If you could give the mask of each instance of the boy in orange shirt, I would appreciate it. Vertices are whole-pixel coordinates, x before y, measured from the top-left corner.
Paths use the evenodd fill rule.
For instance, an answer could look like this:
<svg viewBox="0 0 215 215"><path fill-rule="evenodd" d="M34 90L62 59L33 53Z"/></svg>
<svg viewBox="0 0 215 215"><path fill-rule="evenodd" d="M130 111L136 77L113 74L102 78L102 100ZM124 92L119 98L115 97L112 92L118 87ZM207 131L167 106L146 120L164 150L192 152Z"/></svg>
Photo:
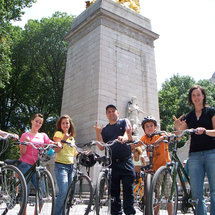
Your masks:
<svg viewBox="0 0 215 215"><path fill-rule="evenodd" d="M166 162L170 162L171 160L169 155L168 144L163 142L165 136L155 135L152 137L150 137L150 134L154 133L156 131L157 125L157 121L154 117L150 116L146 116L148 117L144 117L141 124L143 129L145 133L140 139L144 144L149 145L147 144L152 144L156 142L161 142L158 146L154 148L153 157L153 169L154 171L158 170L161 166L165 166L166 164ZM168 214L173 214L173 205L170 201L167 205ZM131 140L132 138L132 134L131 136L132 130L133 129L127 129L127 131L128 139ZM158 207L154 213L155 215L159 214L159 209ZM139 146L142 146L141 142L140 144L139 142ZM132 143L132 148L135 147ZM171 179L169 179L170 181L171 184Z"/></svg>
<svg viewBox="0 0 215 215"><path fill-rule="evenodd" d="M153 170L155 170L155 171L162 166L166 166L166 162L170 162L171 160L169 155L168 144L165 143L160 141L162 141L164 138L164 137L159 135L155 135L152 137L150 137L150 134L154 133L156 131L157 125L157 121L154 117L148 116L143 119L141 124L143 129L145 133L140 139L140 141L141 141L146 144L146 145L156 143L154 142L161 142L159 146L154 148L153 157ZM142 145L141 143L138 145Z"/></svg>

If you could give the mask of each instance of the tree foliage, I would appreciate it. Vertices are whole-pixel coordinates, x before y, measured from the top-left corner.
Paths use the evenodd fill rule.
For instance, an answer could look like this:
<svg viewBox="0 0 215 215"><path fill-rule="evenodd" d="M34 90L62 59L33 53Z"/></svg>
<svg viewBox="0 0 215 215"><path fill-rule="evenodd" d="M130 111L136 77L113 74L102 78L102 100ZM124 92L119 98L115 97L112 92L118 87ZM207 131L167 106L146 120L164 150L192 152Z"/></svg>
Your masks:
<svg viewBox="0 0 215 215"><path fill-rule="evenodd" d="M0 126L2 130L16 130L20 134L30 127L30 119L34 114L39 112L44 115L46 122L42 128L42 130L52 137L55 127L55 123L60 114L62 93L63 89L67 50L68 42L64 40L64 37L71 27L72 21L74 17L70 16L65 13L56 12L51 18L42 18L40 21L36 20L29 20L20 34L18 29L14 30L14 35L19 35L18 39L11 49L12 53L11 56L12 68L11 77L3 90L1 88L0 107Z"/></svg>
<svg viewBox="0 0 215 215"><path fill-rule="evenodd" d="M25 13L21 10L24 9L25 7L29 7L28 8L32 6L33 5L31 4L36 2L36 0L0 0L0 6L1 4L0 11L0 26L2 26L6 23L12 20L17 21L17 20L21 20L21 16Z"/></svg>
<svg viewBox="0 0 215 215"><path fill-rule="evenodd" d="M23 8L32 6L32 3L36 2L36 0L0 0L0 54L0 89L5 87L5 84L8 83L11 74L11 53L10 46L11 46L13 42L10 36L11 34L11 29L12 29L10 21L14 20L12 21L21 20L21 16L25 13L22 10Z"/></svg>

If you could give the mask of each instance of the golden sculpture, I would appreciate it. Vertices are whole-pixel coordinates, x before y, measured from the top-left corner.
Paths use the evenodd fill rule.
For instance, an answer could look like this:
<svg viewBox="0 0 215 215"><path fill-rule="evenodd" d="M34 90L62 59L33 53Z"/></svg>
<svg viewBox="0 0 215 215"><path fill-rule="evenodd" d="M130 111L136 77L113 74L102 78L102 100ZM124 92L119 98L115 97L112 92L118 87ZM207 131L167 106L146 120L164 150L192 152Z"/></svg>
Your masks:
<svg viewBox="0 0 215 215"><path fill-rule="evenodd" d="M138 13L140 13L140 5L139 0L114 0L118 3L121 4L126 7L133 10ZM86 9L87 8L97 0L93 0L91 1L85 1L86 5Z"/></svg>
<svg viewBox="0 0 215 215"><path fill-rule="evenodd" d="M140 12L140 7L139 0L116 0L116 2L121 4L126 7L131 9L138 13Z"/></svg>
<svg viewBox="0 0 215 215"><path fill-rule="evenodd" d="M93 0L91 1L85 1L86 5L85 8L87 8L97 0Z"/></svg>

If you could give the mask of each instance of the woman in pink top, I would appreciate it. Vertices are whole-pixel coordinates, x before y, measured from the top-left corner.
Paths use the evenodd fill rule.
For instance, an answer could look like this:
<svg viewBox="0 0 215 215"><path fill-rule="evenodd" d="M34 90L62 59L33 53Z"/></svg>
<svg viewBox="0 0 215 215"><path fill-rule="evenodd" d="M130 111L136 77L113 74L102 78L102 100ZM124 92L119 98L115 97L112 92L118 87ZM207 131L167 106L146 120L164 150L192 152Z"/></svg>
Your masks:
<svg viewBox="0 0 215 215"><path fill-rule="evenodd" d="M38 145L36 146L46 145L52 143L53 143L45 133L39 132L39 130L41 127L44 121L43 115L39 113L34 115L31 121L31 129L30 131L23 134L22 135L20 139L20 142L30 142L35 143ZM38 159L38 150L34 149L31 145L26 146L24 145L20 145L20 152L21 156L20 159L22 162L18 167L21 171L24 175ZM36 190L36 173L32 176L31 181ZM30 181L27 185L28 193L29 196L30 185ZM24 215L28 214L27 213L27 206L25 210Z"/></svg>

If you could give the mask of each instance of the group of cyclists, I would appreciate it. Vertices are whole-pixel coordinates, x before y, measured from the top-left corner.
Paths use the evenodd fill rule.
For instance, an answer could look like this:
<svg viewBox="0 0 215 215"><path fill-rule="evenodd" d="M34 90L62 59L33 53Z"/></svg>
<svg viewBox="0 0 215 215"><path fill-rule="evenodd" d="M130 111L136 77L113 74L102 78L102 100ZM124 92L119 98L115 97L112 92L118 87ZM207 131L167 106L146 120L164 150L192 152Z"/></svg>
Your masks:
<svg viewBox="0 0 215 215"><path fill-rule="evenodd" d="M177 134L188 128L195 128L196 132L191 135L191 140L189 152L189 174L192 193L193 197L199 200L196 206L196 215L206 215L207 213L203 195L203 186L205 174L207 174L210 190L210 198L211 202L210 211L211 215L215 214L215 170L213 166L215 159L215 108L206 106L206 94L203 87L196 85L190 88L188 95L188 101L193 109L188 113L178 118L174 117L175 122L174 129ZM116 139L120 140L117 143L111 146L112 156L112 162L110 167L112 168L111 195L114 199L111 206L111 214L114 215L122 214L131 215L136 213L134 206L133 184L135 180L136 176L132 155L132 150L141 146L125 144L127 140L134 140L132 135L133 129L128 119L120 119L116 105L111 104L106 107L106 116L109 122L104 126L99 126L97 122L94 126L97 141L102 142L107 142ZM55 143L58 147L54 149L56 153L55 166L55 175L59 192L56 199L56 204L55 215L59 215L63 214L63 206L66 195L66 191L70 185L72 181L74 158L78 153L75 147L71 147L61 142L61 140L71 142L71 145L75 146L75 128L71 118L67 115L62 116L58 119L56 132L52 141L45 133L39 132L44 120L42 114L35 114L31 120L31 130L21 135L20 141L24 141L44 144ZM166 162L170 162L168 144L164 141L165 137L159 135L149 136L157 130L157 120L152 116L147 116L142 120L141 124L145 134L139 139L146 144L160 143L154 152L153 157L153 170L156 171L162 166L166 166ZM18 167L24 174L36 160L38 152L31 147L22 145L20 148L21 159L22 163ZM120 190L120 182L123 186L123 206L121 205ZM172 202L167 202L168 214L173 214L172 209ZM98 144L99 151L105 148ZM0 135L5 135L7 132L0 131ZM141 164L145 164L144 159ZM34 180L32 177L32 183L34 184Z"/></svg>

